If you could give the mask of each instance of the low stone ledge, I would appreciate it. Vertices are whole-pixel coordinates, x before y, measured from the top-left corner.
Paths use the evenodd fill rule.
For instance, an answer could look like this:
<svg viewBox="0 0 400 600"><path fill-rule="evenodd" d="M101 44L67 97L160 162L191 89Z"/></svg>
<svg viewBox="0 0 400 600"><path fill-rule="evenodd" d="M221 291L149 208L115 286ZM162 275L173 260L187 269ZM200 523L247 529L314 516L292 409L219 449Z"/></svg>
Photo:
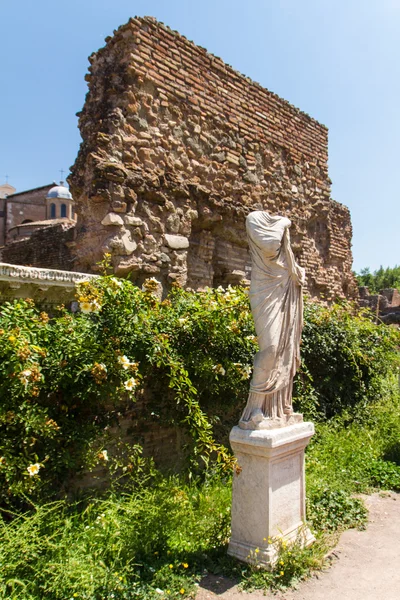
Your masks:
<svg viewBox="0 0 400 600"><path fill-rule="evenodd" d="M38 304L44 308L50 308L60 304L71 304L75 299L75 288L77 283L99 277L96 275L84 273L51 269L30 267L19 265L9 264L0 262L0 303L18 298L32 298Z"/></svg>
<svg viewBox="0 0 400 600"><path fill-rule="evenodd" d="M0 281L5 282L14 283L18 281L25 284L29 283L39 285L44 282L53 285L73 288L78 282L98 277L97 275L77 272L23 266L4 263L0 263Z"/></svg>

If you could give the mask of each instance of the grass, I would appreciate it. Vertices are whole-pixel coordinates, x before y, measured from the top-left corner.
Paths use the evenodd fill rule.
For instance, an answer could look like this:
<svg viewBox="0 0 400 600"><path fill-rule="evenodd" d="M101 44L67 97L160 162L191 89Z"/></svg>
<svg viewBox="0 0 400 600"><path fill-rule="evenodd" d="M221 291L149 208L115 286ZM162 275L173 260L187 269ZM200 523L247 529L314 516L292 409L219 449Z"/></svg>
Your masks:
<svg viewBox="0 0 400 600"><path fill-rule="evenodd" d="M229 532L230 487L220 481L200 486L185 486L176 479L166 479L153 488L139 489L134 493L92 501L85 506L60 502L37 507L33 512L16 518L10 523L0 522L0 536L3 541L0 551L0 599L67 599L71 598L92 599L159 598L163 596L156 590L163 590L165 597L180 598L190 592L204 567L213 567L214 557L221 553L226 543Z"/></svg>
<svg viewBox="0 0 400 600"><path fill-rule="evenodd" d="M143 600L194 597L197 583L205 572L234 577L244 589L267 588L282 588L292 585L323 564L327 549L334 543L338 531L348 527L364 527L366 519L366 509L356 494L377 489L400 489L400 396L393 388L388 388L385 400L354 415L345 414L327 423L320 423L309 449L306 462L309 521L318 541L310 548L287 547L281 543L279 560L272 573L242 564L226 556L226 547L230 532L230 481L214 478L188 485L178 478L161 478L152 486L136 487L128 493L109 493L107 497L87 499L78 503L57 502L34 507L31 512L11 519L5 514L0 519L0 600L68 600L77 598L83 600L128 600L136 598Z"/></svg>

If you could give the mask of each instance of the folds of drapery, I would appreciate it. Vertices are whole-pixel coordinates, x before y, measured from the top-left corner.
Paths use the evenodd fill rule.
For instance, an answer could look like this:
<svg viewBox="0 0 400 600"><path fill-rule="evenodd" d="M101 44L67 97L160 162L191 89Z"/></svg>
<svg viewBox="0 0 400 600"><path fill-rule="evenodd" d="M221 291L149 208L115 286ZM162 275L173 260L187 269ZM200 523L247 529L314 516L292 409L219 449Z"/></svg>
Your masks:
<svg viewBox="0 0 400 600"><path fill-rule="evenodd" d="M253 375L250 386L249 400L241 419L245 421L250 419L253 408L261 408L264 415L273 418L280 417L292 413L292 384L300 359L299 353L300 339L303 322L302 290L299 281L299 273L301 278L301 270L295 262L290 246L288 230L290 221L284 217L272 217L263 211L254 211L247 216L246 224L252 260L252 271L250 291L250 300L259 346L259 350L254 359Z"/></svg>

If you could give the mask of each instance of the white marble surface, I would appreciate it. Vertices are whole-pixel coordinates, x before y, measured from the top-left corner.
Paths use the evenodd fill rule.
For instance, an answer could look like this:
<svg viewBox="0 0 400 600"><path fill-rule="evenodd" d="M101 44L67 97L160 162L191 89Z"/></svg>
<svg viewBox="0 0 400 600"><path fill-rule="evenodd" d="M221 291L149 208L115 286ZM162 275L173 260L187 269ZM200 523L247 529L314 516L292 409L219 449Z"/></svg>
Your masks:
<svg viewBox="0 0 400 600"><path fill-rule="evenodd" d="M272 566L276 557L276 544L271 543L271 539L281 538L292 543L299 535L303 544L310 544L314 539L305 524L304 450L314 432L313 423L305 422L274 430L244 430L238 427L233 428L230 438L231 444L238 462L238 469L234 476L232 496L232 533L228 553L245 562L255 562L267 568Z"/></svg>
<svg viewBox="0 0 400 600"><path fill-rule="evenodd" d="M305 279L305 270L296 263L291 247L289 230L291 223L288 218L281 216L271 216L265 211L253 211L246 217L246 229L252 261L251 282L249 296L259 347L255 357L248 401L238 426L244 429L268 429L291 425L293 420L292 393L293 378L300 363L300 340L303 323L302 287Z"/></svg>
<svg viewBox="0 0 400 600"><path fill-rule="evenodd" d="M0 263L0 280L9 283L15 282L40 284L45 282L50 285L65 286L73 288L76 283L98 277L97 275L83 273L35 267L29 267L21 265L17 265L4 263Z"/></svg>

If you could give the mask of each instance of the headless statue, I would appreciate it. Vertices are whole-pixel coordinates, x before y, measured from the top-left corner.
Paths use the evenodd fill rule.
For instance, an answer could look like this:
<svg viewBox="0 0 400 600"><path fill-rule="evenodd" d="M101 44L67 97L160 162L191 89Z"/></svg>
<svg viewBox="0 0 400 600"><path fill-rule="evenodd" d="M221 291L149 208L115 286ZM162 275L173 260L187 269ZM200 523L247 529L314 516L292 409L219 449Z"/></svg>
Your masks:
<svg viewBox="0 0 400 600"><path fill-rule="evenodd" d="M260 349L254 357L253 375L251 380L248 401L239 423L240 427L246 429L258 429L278 427L301 421L303 415L293 414L292 401L293 379L300 362L300 340L303 323L303 308L302 289L305 279L305 270L296 263L290 244L289 228L291 223L288 218L280 216L270 216L266 211L254 211L247 216L246 226L252 261L252 269L250 291L250 302Z"/></svg>

